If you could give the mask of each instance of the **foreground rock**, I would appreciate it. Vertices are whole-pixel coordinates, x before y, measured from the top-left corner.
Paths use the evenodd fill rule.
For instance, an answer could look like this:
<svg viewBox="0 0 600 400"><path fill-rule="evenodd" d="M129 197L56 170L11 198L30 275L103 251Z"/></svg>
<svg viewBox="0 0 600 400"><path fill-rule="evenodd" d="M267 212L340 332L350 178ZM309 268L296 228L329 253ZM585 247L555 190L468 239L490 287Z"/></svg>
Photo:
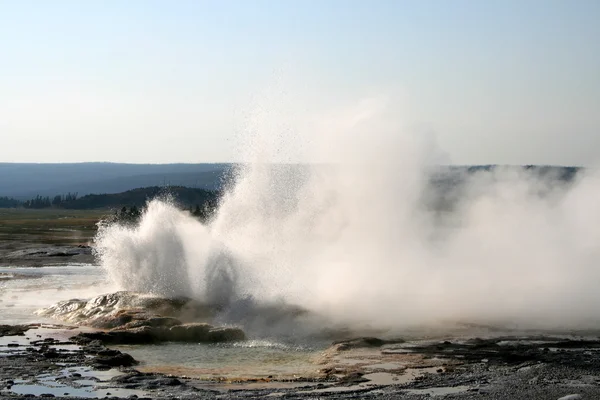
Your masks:
<svg viewBox="0 0 600 400"><path fill-rule="evenodd" d="M147 344L169 342L211 343L245 340L246 336L242 330L236 327L216 327L207 323L185 323L172 315L198 319L210 315L208 307L200 305L187 298L168 299L128 292L117 292L110 294L102 295L87 301L75 299L61 302L38 313L41 315L61 319L66 321L105 330L104 331L80 333L72 339L76 342L82 344L98 341L107 344Z"/></svg>
<svg viewBox="0 0 600 400"><path fill-rule="evenodd" d="M245 340L245 334L241 329L230 327L217 327L204 323L188 324L177 325L170 327L155 327L147 326L125 329L115 329L107 331L91 332L83 332L71 338L75 342L81 344L86 344L94 341L98 341L104 344L149 344L165 342L213 343Z"/></svg>
<svg viewBox="0 0 600 400"><path fill-rule="evenodd" d="M181 324L181 317L187 322L211 319L214 315L214 310L210 307L196 302L188 298L179 298L169 299L145 294L123 291L106 294L87 300L74 299L62 301L50 307L37 311L40 315L80 325L103 329L109 329L123 327L127 324L131 324L130 328L144 326L142 322L154 319L153 323L164 324ZM165 319L160 322L157 318L162 317L176 318L170 322Z"/></svg>
<svg viewBox="0 0 600 400"><path fill-rule="evenodd" d="M88 346L79 348L73 341L56 340L51 337L43 337L37 333L39 326L31 325L25 330L27 337L0 347L1 360L16 360L24 358L28 361L42 365L44 370L52 370L64 365L73 364L84 365L100 369L108 367L130 367L139 363L129 355L113 349L109 349L99 342L92 343ZM11 330L4 329L6 336L23 337L23 326L16 326ZM57 333L64 330L60 327L55 328L44 328L44 335L49 335L48 331L56 329Z"/></svg>

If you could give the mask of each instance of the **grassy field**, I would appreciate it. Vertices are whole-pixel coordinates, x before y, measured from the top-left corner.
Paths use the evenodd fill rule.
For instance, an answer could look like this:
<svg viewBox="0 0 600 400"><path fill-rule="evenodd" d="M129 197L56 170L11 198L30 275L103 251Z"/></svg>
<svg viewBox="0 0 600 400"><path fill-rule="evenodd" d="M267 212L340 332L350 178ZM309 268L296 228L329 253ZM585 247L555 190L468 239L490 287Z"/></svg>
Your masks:
<svg viewBox="0 0 600 400"><path fill-rule="evenodd" d="M96 223L111 212L104 210L72 210L50 209L35 210L23 209L0 209L0 241L32 242L50 244L86 244L92 239L96 232Z"/></svg>

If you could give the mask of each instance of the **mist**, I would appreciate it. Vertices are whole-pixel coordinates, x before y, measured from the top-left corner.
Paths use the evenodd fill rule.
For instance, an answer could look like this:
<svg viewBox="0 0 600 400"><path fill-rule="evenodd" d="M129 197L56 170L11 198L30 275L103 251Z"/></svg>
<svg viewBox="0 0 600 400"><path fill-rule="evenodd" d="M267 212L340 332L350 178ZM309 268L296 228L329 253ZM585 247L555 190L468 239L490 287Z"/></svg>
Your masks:
<svg viewBox="0 0 600 400"><path fill-rule="evenodd" d="M385 99L366 99L353 106L301 122L276 112L258 113L249 122L240 148L246 162L237 167L213 218L205 225L166 201L154 200L148 205L139 226L102 225L95 241L96 252L110 279L120 288L172 297L185 295L203 302L233 307L237 304L283 304L297 306L326 319L333 325L398 330L419 326L463 322L527 328L569 329L598 327L600 320L596 310L600 301L598 261L600 232L600 176L590 169L578 174L574 181L566 183L550 175L540 175L521 168L501 168L460 176L461 184L444 194L432 182L432 176L446 171L439 164L447 161L444 151L436 146L434 136L416 133L403 124Z"/></svg>

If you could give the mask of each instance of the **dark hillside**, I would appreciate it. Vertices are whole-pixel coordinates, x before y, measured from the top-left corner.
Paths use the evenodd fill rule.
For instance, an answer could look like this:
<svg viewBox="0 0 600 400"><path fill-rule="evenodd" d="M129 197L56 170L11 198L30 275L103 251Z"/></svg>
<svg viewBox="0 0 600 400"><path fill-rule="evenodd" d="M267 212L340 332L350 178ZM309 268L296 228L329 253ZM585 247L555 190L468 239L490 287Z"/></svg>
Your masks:
<svg viewBox="0 0 600 400"><path fill-rule="evenodd" d="M218 193L215 191L183 187L170 187L166 189L163 187L153 186L155 187L139 188L116 194L93 194L87 195L72 201L62 203L60 208L81 210L86 209L105 209L127 207L134 207L141 208L145 206L148 201L157 197L166 196L171 197L181 208L190 208L198 205L203 206L209 204L216 204Z"/></svg>
<svg viewBox="0 0 600 400"><path fill-rule="evenodd" d="M180 186L197 187L212 190L219 189L221 177L230 166L226 164L130 164L108 163L75 163L53 164L11 163L0 163L0 197L6 196L22 200L30 199L38 195L43 196L52 196L69 192L77 193L81 196L92 193L117 193L136 188L152 186Z"/></svg>

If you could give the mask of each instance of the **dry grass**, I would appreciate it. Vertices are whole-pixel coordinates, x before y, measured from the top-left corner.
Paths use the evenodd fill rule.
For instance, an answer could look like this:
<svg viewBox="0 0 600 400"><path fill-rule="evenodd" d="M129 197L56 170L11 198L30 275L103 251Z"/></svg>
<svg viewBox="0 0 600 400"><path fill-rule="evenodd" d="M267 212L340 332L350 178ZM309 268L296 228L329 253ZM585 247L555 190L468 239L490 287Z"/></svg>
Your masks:
<svg viewBox="0 0 600 400"><path fill-rule="evenodd" d="M98 221L110 212L103 210L58 210L54 209L40 210L12 209L0 209L0 240L35 242L51 244L87 244L96 233Z"/></svg>

